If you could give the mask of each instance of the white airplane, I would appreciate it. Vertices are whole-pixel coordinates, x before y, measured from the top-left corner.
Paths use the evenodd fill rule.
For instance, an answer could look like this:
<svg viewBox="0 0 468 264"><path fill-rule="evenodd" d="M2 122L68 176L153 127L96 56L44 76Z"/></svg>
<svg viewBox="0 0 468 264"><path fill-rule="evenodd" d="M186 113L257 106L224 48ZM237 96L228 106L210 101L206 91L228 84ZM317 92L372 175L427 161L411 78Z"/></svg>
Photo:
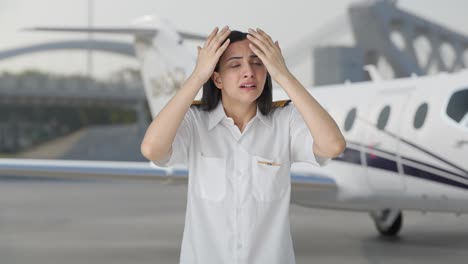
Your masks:
<svg viewBox="0 0 468 264"><path fill-rule="evenodd" d="M323 105L338 124L347 141L347 148L340 156L334 159L325 167L317 167L304 163L293 164L291 170L292 202L304 206L369 212L380 234L384 236L396 236L402 227L402 211L406 210L446 212L460 214L468 212L468 70L451 74L445 73L424 77L415 77L393 80L381 80L373 67L368 68L373 81L357 83L308 88L311 94ZM135 36L135 51L140 62L145 91L153 118L174 94L195 66L196 58L183 42L183 38L203 40L207 37L177 31L164 19L146 16L138 20L132 27L116 29L102 28L36 28L40 30L130 34ZM147 162L124 162L0 159L0 175L31 177L42 176L53 177L158 179L187 181L188 172L186 167L163 168L154 166ZM273 100L289 99L283 89L274 89ZM196 98L201 98L201 89Z"/></svg>

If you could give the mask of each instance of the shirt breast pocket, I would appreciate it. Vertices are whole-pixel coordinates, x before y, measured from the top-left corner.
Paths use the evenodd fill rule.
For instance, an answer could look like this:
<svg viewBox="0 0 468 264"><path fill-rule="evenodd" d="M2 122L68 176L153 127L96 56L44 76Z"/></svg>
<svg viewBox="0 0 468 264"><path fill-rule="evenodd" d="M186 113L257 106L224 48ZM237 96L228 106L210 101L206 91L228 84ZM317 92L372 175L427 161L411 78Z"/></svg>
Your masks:
<svg viewBox="0 0 468 264"><path fill-rule="evenodd" d="M273 160L268 159L258 156L253 156L252 163L252 167L253 173L252 178L253 190L253 194L256 199L260 201L273 201L282 198L287 189L287 180L284 175L281 175L281 163Z"/></svg>
<svg viewBox="0 0 468 264"><path fill-rule="evenodd" d="M199 197L207 200L214 201L221 201L225 197L226 191L226 163L224 158L218 157L205 156L202 152L198 152L197 157L197 162L195 178L195 190Z"/></svg>

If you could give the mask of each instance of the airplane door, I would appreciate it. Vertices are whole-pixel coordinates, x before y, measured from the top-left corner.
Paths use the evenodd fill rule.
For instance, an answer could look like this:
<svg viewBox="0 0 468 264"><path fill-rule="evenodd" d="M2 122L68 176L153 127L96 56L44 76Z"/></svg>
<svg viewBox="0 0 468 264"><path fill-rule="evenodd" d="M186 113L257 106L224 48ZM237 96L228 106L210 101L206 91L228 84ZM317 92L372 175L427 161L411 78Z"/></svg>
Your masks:
<svg viewBox="0 0 468 264"><path fill-rule="evenodd" d="M403 174L399 164L398 143L399 139L401 122L408 119L405 115L405 107L410 93L407 91L384 91L377 93L376 98L371 98L369 110L366 116L368 125L366 130L365 141L365 157L367 172L366 174L370 185L373 189L380 192L392 192L400 190L404 190L405 186Z"/></svg>

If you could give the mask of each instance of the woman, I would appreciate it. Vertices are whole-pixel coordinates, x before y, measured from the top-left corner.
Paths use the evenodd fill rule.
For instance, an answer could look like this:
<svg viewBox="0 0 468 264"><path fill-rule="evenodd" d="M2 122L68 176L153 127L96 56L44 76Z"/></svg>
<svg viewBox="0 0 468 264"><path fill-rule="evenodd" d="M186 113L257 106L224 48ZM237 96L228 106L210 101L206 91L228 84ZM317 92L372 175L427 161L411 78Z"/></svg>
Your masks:
<svg viewBox="0 0 468 264"><path fill-rule="evenodd" d="M289 175L291 164L299 161L311 163L322 167L344 150L345 140L333 119L294 77L287 68L278 43L273 41L264 31L248 29L250 34L229 30L226 25L218 34L218 27L210 34L203 47L198 47L197 63L193 72L176 94L161 111L150 125L140 147L144 156L159 166L171 166L177 163L186 163L189 169L187 207L180 259L181 263L295 263L293 248L289 226L290 179ZM283 101L272 104L272 77L286 92L293 102ZM203 95L201 103L193 101L203 84Z"/></svg>

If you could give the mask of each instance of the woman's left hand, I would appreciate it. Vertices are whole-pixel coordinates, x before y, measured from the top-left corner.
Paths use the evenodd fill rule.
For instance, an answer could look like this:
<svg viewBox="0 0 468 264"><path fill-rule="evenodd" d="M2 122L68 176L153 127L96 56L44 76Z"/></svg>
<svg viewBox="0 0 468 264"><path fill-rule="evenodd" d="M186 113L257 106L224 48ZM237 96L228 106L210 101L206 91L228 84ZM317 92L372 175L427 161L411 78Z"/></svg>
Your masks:
<svg viewBox="0 0 468 264"><path fill-rule="evenodd" d="M257 31L250 29L247 38L252 42L249 46L254 53L261 59L267 70L273 79L278 82L279 78L287 76L291 74L288 69L280 49L278 41L274 43L270 36L257 27Z"/></svg>

